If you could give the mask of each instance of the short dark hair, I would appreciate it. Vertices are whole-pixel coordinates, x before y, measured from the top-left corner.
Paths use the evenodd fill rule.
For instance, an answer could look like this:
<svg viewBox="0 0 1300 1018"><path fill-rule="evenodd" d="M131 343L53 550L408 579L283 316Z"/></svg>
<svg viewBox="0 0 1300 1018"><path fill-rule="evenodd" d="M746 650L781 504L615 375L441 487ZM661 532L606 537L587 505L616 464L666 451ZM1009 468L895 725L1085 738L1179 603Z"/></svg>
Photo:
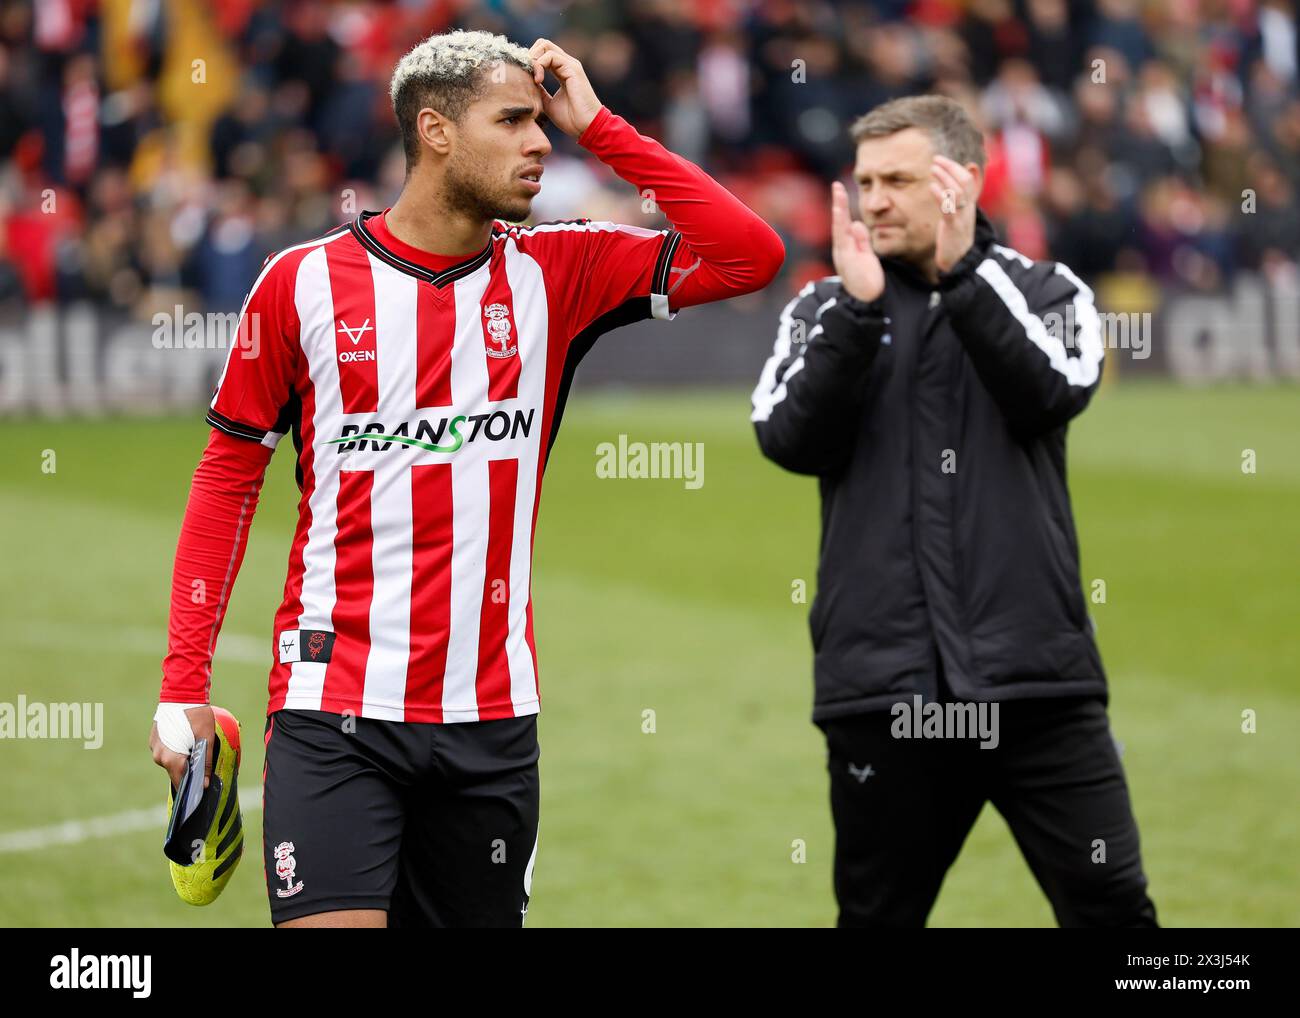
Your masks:
<svg viewBox="0 0 1300 1018"><path fill-rule="evenodd" d="M395 68L390 85L390 95L401 133L408 170L419 160L420 143L416 121L420 109L433 108L456 124L460 122L467 108L485 92L485 74L506 65L513 65L532 73L533 65L527 49L511 42L504 36L482 31L458 30L429 37L404 55Z"/></svg>
<svg viewBox="0 0 1300 1018"><path fill-rule="evenodd" d="M936 152L964 165L975 162L982 170L987 162L982 134L960 103L946 96L934 95L900 97L876 107L855 121L850 130L855 145L867 139L888 136L909 128L917 128L929 134Z"/></svg>

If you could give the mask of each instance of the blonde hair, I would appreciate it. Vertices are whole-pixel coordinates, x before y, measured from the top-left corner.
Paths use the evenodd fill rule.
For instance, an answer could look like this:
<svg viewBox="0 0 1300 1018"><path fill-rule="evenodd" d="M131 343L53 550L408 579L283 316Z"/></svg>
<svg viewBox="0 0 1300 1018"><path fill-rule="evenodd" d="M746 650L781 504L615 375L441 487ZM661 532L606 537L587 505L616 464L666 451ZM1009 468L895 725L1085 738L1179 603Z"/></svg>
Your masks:
<svg viewBox="0 0 1300 1018"><path fill-rule="evenodd" d="M401 131L408 168L419 158L419 141L415 120L421 108L432 108L455 122L459 122L465 111L482 93L484 72L507 63L532 73L533 65L528 49L512 42L504 36L484 31L457 30L430 37L412 48L397 63L390 84L390 96Z"/></svg>

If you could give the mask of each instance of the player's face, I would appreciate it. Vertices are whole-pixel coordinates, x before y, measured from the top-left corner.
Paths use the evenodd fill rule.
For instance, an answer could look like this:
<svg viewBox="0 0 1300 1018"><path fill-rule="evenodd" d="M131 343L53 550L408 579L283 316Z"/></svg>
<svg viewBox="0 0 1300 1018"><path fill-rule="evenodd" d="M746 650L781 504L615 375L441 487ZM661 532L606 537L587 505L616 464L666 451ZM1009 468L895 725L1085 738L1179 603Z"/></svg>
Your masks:
<svg viewBox="0 0 1300 1018"><path fill-rule="evenodd" d="M854 176L858 186L859 207L862 220L869 230L873 248L878 256L891 256L922 264L934 256L936 232L941 210L929 187L934 149L928 134L918 128L908 128L888 136L863 140L857 147Z"/></svg>
<svg viewBox="0 0 1300 1018"><path fill-rule="evenodd" d="M529 217L533 197L540 192L542 162L552 147L543 130L545 119L538 89L528 73L519 67L507 66L489 72L484 94L468 107L457 129L456 143L448 163L445 180L449 205L485 220L494 219L519 222ZM538 176L537 182L528 181L525 176Z"/></svg>

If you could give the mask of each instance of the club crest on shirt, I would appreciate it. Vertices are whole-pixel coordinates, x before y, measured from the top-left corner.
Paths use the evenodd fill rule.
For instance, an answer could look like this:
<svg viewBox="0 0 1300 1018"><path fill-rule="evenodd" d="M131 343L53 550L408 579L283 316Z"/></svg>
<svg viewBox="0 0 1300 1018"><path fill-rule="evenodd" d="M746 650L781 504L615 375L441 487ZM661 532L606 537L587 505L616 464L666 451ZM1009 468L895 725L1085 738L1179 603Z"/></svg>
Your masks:
<svg viewBox="0 0 1300 1018"><path fill-rule="evenodd" d="M486 307L484 311L487 336L486 352L489 357L498 358L506 358L516 354L518 348L512 341L512 328L508 309L503 303L495 302Z"/></svg>

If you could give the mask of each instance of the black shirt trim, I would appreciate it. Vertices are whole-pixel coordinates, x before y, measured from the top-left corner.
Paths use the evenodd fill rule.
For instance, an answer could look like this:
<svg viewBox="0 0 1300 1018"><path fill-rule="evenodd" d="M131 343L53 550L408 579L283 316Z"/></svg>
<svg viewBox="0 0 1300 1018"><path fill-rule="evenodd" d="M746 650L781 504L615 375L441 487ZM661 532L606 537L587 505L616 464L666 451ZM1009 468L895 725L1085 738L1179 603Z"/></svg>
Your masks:
<svg viewBox="0 0 1300 1018"><path fill-rule="evenodd" d="M495 239L504 233L494 222L491 236L483 250L468 259L436 273L408 259L403 258L382 245L365 225L367 220L380 213L368 210L362 212L350 225L351 231L364 248L381 260L406 273L441 288L475 271L490 259Z"/></svg>

